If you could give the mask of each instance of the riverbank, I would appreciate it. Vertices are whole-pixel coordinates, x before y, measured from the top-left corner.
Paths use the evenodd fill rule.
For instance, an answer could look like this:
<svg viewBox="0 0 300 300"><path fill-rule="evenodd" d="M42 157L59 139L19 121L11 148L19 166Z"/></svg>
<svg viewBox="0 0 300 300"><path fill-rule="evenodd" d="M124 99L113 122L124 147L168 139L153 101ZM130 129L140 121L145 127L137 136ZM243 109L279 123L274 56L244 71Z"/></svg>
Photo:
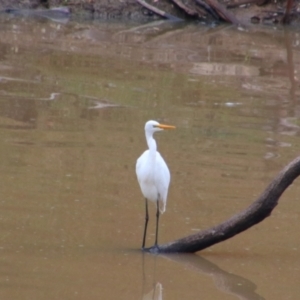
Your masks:
<svg viewBox="0 0 300 300"><path fill-rule="evenodd" d="M26 10L30 9L34 10L47 9L55 7L63 7L67 8L70 15L77 17L85 17L95 19L109 20L114 19L144 21L149 21L162 18L182 20L191 19L207 22L216 21L224 21L236 24L258 23L265 24L276 24L281 22L286 12L287 4L292 4L288 16L290 21L294 23L299 23L300 2L294 3L293 0L282 1L254 0L229 0L225 1L207 0L205 2L201 0L188 0L184 2L177 0L168 1L162 0L148 0L146 6L144 0L59 0L0 0L0 10L5 13L15 12L15 10Z"/></svg>

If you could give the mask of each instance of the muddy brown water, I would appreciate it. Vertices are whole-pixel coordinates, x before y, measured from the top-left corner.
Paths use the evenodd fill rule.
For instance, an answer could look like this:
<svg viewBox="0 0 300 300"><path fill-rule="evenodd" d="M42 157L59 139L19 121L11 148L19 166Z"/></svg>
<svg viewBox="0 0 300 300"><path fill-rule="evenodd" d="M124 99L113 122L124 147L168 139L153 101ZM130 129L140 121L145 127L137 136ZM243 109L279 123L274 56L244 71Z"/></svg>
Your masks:
<svg viewBox="0 0 300 300"><path fill-rule="evenodd" d="M0 21L0 133L1 137L0 260L0 294L3 299L279 299L299 299L300 251L299 229L300 215L300 184L297 180L285 193L270 218L246 232L194 255L153 256L140 251L144 218L144 202L137 183L134 169L136 159L146 148L143 127L146 120L153 119L176 125L176 130L155 134L159 149L169 166L172 178L166 212L161 218L159 241L163 243L217 224L248 206L264 189L281 168L299 154L299 109L300 37L298 32L291 29L265 27L242 30L225 26L210 28L195 24L170 24L162 22L147 25L111 23L57 23L52 21L2 17ZM153 244L155 210L152 204L147 245Z"/></svg>

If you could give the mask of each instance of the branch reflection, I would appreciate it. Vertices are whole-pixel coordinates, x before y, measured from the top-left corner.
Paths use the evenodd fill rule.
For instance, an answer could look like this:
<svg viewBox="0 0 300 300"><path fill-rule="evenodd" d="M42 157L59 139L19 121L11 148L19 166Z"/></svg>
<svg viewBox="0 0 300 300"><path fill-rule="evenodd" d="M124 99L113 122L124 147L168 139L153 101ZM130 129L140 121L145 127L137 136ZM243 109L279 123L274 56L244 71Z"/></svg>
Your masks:
<svg viewBox="0 0 300 300"><path fill-rule="evenodd" d="M210 276L212 278L217 289L227 294L230 294L234 296L238 299L245 300L261 300L265 299L256 292L257 287L254 283L249 280L238 275L233 274L223 270L215 264L204 258L198 255L192 254L166 254L158 256L182 264L184 267L202 274ZM149 292L145 293L144 288L143 289L143 299L163 299L162 292L162 284L158 282L153 284L154 288ZM155 279L155 262L158 257L154 255L154 281ZM144 262L143 267L144 278L143 287L145 284L145 277ZM143 256L143 262L144 260L144 254Z"/></svg>

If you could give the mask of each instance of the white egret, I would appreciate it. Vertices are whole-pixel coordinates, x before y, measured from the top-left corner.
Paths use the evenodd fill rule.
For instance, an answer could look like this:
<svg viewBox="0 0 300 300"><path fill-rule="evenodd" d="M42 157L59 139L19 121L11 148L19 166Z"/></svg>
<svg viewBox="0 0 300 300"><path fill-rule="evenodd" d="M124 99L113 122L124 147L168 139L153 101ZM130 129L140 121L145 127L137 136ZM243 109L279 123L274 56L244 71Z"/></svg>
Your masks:
<svg viewBox="0 0 300 300"><path fill-rule="evenodd" d="M148 200L153 201L156 205L157 212L156 213L156 227L155 246L157 246L158 231L159 215L165 212L169 184L170 182L170 173L166 163L158 151L156 142L153 136L154 133L165 129L174 129L175 126L161 124L156 121L151 120L145 123L145 133L147 144L149 149L144 152L138 159L136 163L136 171L137 177L142 193L145 198L146 211L145 218L145 222L143 239L142 248L146 247L145 246L146 234L149 217L148 210Z"/></svg>

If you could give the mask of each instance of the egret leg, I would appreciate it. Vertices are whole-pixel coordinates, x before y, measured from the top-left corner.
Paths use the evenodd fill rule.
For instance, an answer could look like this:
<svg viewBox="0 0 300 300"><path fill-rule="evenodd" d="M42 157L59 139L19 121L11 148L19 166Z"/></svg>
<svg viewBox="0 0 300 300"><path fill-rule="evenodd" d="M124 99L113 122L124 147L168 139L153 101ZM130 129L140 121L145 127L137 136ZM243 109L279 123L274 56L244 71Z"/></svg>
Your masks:
<svg viewBox="0 0 300 300"><path fill-rule="evenodd" d="M157 246L158 237L158 233L159 219L160 214L159 211L159 200L157 200L157 205L156 220L156 232L155 245L153 246Z"/></svg>
<svg viewBox="0 0 300 300"><path fill-rule="evenodd" d="M145 217L145 223L144 230L143 241L142 248L146 247L145 246L146 235L148 222L149 218L148 209L148 201L145 197L145 206L146 210Z"/></svg>

